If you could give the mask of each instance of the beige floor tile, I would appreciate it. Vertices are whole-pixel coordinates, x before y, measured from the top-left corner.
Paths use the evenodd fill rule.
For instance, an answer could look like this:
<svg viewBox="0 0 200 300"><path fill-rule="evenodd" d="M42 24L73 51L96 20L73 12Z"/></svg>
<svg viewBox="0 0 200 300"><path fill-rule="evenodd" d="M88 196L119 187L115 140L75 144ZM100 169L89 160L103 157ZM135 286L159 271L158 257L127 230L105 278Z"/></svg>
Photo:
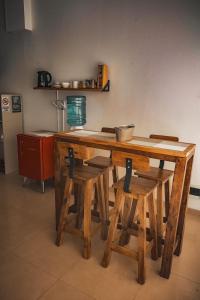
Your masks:
<svg viewBox="0 0 200 300"><path fill-rule="evenodd" d="M169 280L160 277L152 272L148 277L144 286L141 287L135 299L134 300L170 300L199 300L200 298L200 285L174 274L172 274Z"/></svg>
<svg viewBox="0 0 200 300"><path fill-rule="evenodd" d="M49 299L78 299L115 300L154 299L193 300L200 299L199 291L200 275L199 255L200 241L200 216L187 215L183 251L180 257L174 256L171 276L169 280L159 277L158 272L160 271L161 259L156 262L147 257L147 280L145 286L140 286L137 282L137 262L119 254L113 253L110 265L106 270L100 264L104 249L104 242L100 239L98 234L92 239L92 257L88 260L82 259L82 241L78 238L65 234L63 246L55 247L54 191L52 188L47 187L46 193L42 194L39 185L33 184L22 187L22 178L14 174L7 176L0 176L0 234L1 238L0 257L0 299L10 300L28 300ZM56 282L59 278L63 279Z"/></svg>
<svg viewBox="0 0 200 300"><path fill-rule="evenodd" d="M200 215L189 214L188 213L186 217L185 234L185 238L193 240L199 240L200 242L200 233L199 235L200 229Z"/></svg>
<svg viewBox="0 0 200 300"><path fill-rule="evenodd" d="M173 257L172 270L172 274L178 274L193 281L200 283L200 262L199 257L200 241L199 235L200 227L200 217L192 214L188 214L186 219L185 232L182 251L181 255L178 258L175 254ZM161 263L161 257L156 262L149 259L147 261L147 267L153 270L157 273L161 272L160 271Z"/></svg>
<svg viewBox="0 0 200 300"><path fill-rule="evenodd" d="M2 245L8 249L13 249L22 243L25 238L37 232L44 231L44 230L47 226L47 225L39 223L38 223L36 219L32 218L26 214L26 215L20 211L16 211L18 212L3 213L1 216L0 221L0 231L1 241Z"/></svg>
<svg viewBox="0 0 200 300"><path fill-rule="evenodd" d="M1 259L0 266L0 299L5 300L35 300L45 292L53 285L56 279L52 276L43 272L39 272L39 270L30 264L26 263L23 259L19 258L14 255L10 254Z"/></svg>
<svg viewBox="0 0 200 300"><path fill-rule="evenodd" d="M30 262L36 266L40 269L49 273L57 277L57 278L63 275L66 271L71 269L75 262L82 258L81 255L81 241L76 238L66 234L64 242L59 248L55 244L56 231L47 231L45 230L40 233L34 234L26 239L24 241L21 245L13 250L14 253Z"/></svg>
<svg viewBox="0 0 200 300"><path fill-rule="evenodd" d="M200 262L199 258L200 240L193 240L185 238L181 255L178 257L174 256L173 263L173 267L172 272L180 275L185 276L184 277L197 282L200 283Z"/></svg>
<svg viewBox="0 0 200 300"><path fill-rule="evenodd" d="M49 289L47 293L42 297L39 299L44 300L67 300L65 299L74 300L92 300L96 299L92 297L78 290L78 289L71 286L62 281L59 280L53 287Z"/></svg>
<svg viewBox="0 0 200 300"><path fill-rule="evenodd" d="M65 274L62 278L65 282L86 293L90 295L99 300L113 300L111 299L120 300L129 300L134 298L139 288L139 285L136 280L136 276L137 266L133 261L126 257L113 253L112 261L108 268L103 268L100 264L100 255L94 255L88 260L83 259L78 263L74 267L71 271Z"/></svg>

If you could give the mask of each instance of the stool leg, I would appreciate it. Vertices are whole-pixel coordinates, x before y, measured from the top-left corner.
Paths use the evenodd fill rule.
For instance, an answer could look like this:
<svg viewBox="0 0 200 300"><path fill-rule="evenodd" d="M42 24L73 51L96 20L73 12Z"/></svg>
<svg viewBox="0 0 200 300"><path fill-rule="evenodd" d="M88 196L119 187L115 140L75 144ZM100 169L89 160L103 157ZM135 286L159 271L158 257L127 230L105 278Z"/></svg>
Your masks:
<svg viewBox="0 0 200 300"><path fill-rule="evenodd" d="M95 184L95 188L94 199L94 208L93 206L94 213L98 213L98 189L97 191L98 187L97 189L97 184Z"/></svg>
<svg viewBox="0 0 200 300"><path fill-rule="evenodd" d="M102 181L103 180L102 176L99 176L98 180L97 178L96 186L97 194L96 194L98 201L99 208L100 214L100 219L102 224L101 231L101 236L103 240L106 240L107 238L107 232L108 225L107 218L108 220L107 213L107 209L105 204L106 201L104 191L105 191L104 188L105 186Z"/></svg>
<svg viewBox="0 0 200 300"><path fill-rule="evenodd" d="M107 168L104 173L103 176L103 182L104 190L103 188L104 194L104 200L105 212L105 216L107 224L108 226L109 220L109 168Z"/></svg>
<svg viewBox="0 0 200 300"><path fill-rule="evenodd" d="M121 208L123 204L124 200L124 194L122 190L120 189L117 190L115 205L114 208L114 210L111 221L108 234L108 238L106 243L104 255L102 261L102 265L103 267L107 267L109 264L111 257L112 248L111 250L112 242L113 242L116 229L118 220L120 214Z"/></svg>
<svg viewBox="0 0 200 300"><path fill-rule="evenodd" d="M66 182L64 190L63 203L61 209L59 221L57 232L56 245L59 246L61 245L63 241L64 229L69 208L71 195L72 189L72 180L68 178L66 181Z"/></svg>
<svg viewBox="0 0 200 300"><path fill-rule="evenodd" d="M169 204L170 206L169 202L170 198L169 200L170 196L169 189L169 181L168 179L165 183L165 212L166 220L168 219L169 211Z"/></svg>
<svg viewBox="0 0 200 300"><path fill-rule="evenodd" d="M125 198L124 207L123 211L122 220L122 228L123 226L122 232L120 236L119 243L120 246L124 246L128 244L130 239L130 234L127 232L129 220L130 212L132 206L132 202L133 202L130 198L126 197Z"/></svg>
<svg viewBox="0 0 200 300"><path fill-rule="evenodd" d="M145 259L146 255L146 198L140 198L138 202L138 215L139 219L138 238L138 281L140 284L144 284L145 283L146 273Z"/></svg>
<svg viewBox="0 0 200 300"><path fill-rule="evenodd" d="M117 183L118 181L118 174L116 166L113 166L112 171L113 179L113 183ZM117 189L118 188L114 188L115 197L116 197Z"/></svg>
<svg viewBox="0 0 200 300"><path fill-rule="evenodd" d="M82 225L83 215L83 199L81 191L81 187L79 184L77 187L77 198L76 203L77 211L76 222L75 226L77 229L81 229Z"/></svg>
<svg viewBox="0 0 200 300"><path fill-rule="evenodd" d="M153 260L157 260L158 256L158 251L157 236L157 232L156 215L155 203L154 199L153 194L152 192L148 197L148 204L149 214L150 230L153 240L153 245L151 251L151 256Z"/></svg>
<svg viewBox="0 0 200 300"><path fill-rule="evenodd" d="M83 253L83 257L87 259L89 259L91 255L91 213L92 195L93 181L91 180L87 180L83 185L83 191L84 207L84 211L83 230L84 244Z"/></svg>
<svg viewBox="0 0 200 300"><path fill-rule="evenodd" d="M163 196L162 198L163 193L163 189L164 185L161 183L160 182L157 188L157 229L158 241L157 239L158 245L158 256L161 257L162 251L162 247L163 229Z"/></svg>

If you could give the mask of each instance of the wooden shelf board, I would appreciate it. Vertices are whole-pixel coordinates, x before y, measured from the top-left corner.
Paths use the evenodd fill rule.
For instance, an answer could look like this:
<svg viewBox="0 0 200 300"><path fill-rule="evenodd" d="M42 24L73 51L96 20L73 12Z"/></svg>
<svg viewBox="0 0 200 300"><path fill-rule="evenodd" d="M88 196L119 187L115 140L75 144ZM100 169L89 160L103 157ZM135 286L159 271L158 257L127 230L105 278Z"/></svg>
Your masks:
<svg viewBox="0 0 200 300"><path fill-rule="evenodd" d="M61 88L51 87L34 87L34 89L39 90L52 90L67 91L88 91L105 92L102 89L98 88L65 88L59 87Z"/></svg>

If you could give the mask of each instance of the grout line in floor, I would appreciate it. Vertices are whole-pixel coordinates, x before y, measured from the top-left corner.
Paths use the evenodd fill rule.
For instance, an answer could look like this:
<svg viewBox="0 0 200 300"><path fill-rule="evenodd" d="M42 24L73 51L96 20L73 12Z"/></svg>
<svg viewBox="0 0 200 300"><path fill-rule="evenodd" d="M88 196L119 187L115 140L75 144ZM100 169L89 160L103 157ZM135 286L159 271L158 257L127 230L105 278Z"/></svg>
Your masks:
<svg viewBox="0 0 200 300"><path fill-rule="evenodd" d="M197 284L200 286L200 281L196 281L186 276L181 274L182 273L172 272L172 274L184 279L189 281L190 282Z"/></svg>

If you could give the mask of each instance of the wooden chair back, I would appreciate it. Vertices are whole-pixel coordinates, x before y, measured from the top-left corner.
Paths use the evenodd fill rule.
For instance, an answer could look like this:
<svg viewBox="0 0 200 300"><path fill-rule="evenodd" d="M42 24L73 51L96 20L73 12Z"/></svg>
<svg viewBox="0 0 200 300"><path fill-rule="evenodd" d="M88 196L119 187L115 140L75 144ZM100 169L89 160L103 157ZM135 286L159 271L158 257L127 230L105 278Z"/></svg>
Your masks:
<svg viewBox="0 0 200 300"><path fill-rule="evenodd" d="M91 159L94 155L94 151L96 151L92 148L81 145L71 143L61 142L57 142L58 151L59 151L61 157L67 157L68 155L68 151L69 149L73 149L74 158L76 159L85 160Z"/></svg>
<svg viewBox="0 0 200 300"><path fill-rule="evenodd" d="M149 158L144 156L133 154L125 152L116 151L112 151L112 163L116 166L127 168L127 159L132 160L132 169L139 171L148 171L149 169Z"/></svg>
<svg viewBox="0 0 200 300"><path fill-rule="evenodd" d="M174 136L159 135L155 134L151 134L149 137L153 139L158 139L167 141L171 141L178 142L179 140L179 138Z"/></svg>
<svg viewBox="0 0 200 300"><path fill-rule="evenodd" d="M106 127L102 127L101 132L110 133L116 134L115 133L115 128Z"/></svg>

